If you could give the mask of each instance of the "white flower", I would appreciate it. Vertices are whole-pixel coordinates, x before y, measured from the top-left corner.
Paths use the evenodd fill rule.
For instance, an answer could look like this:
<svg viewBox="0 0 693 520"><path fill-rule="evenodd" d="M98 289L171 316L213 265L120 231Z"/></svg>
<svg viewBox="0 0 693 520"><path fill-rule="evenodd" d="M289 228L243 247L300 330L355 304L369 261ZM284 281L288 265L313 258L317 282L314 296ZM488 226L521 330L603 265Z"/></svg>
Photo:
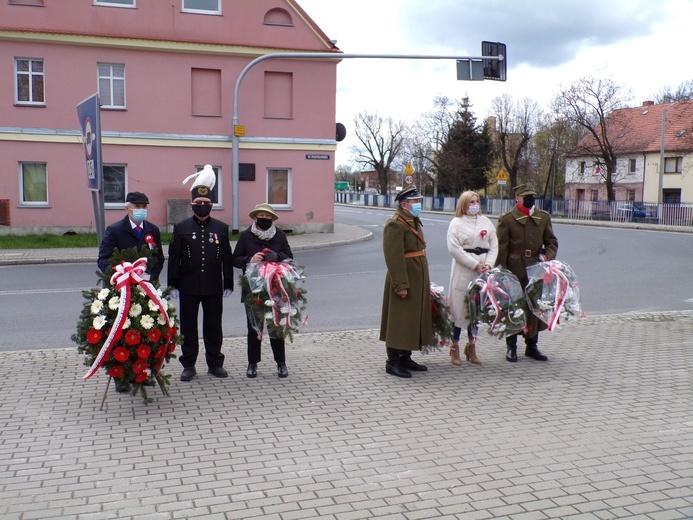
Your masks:
<svg viewBox="0 0 693 520"><path fill-rule="evenodd" d="M149 299L151 300L148 300L148 306L150 311L154 312L158 312L159 310L158 303L153 300Z"/></svg>
<svg viewBox="0 0 693 520"><path fill-rule="evenodd" d="M173 317L169 317L169 323L171 327L175 326L175 319Z"/></svg>
<svg viewBox="0 0 693 520"><path fill-rule="evenodd" d="M265 316L265 320L272 322L273 318L273 314L271 313L266 313Z"/></svg>
<svg viewBox="0 0 693 520"><path fill-rule="evenodd" d="M269 299L264 302L265 306L270 307L274 306L274 302L270 299Z"/></svg>
<svg viewBox="0 0 693 520"><path fill-rule="evenodd" d="M140 323L142 327L146 330L148 330L152 328L154 324L154 320L151 316L147 315L144 315L140 317Z"/></svg>
<svg viewBox="0 0 693 520"><path fill-rule="evenodd" d="M129 311L129 315L133 318L138 316L142 313L142 309L141 305L136 303L136 304L131 305L131 307Z"/></svg>
<svg viewBox="0 0 693 520"><path fill-rule="evenodd" d="M131 324L131 322L130 318L126 318L124 322L123 323L123 329L127 329L130 328Z"/></svg>
<svg viewBox="0 0 693 520"><path fill-rule="evenodd" d="M120 300L119 296L114 296L108 301L108 305L109 309L113 310L117 310L119 308Z"/></svg>
<svg viewBox="0 0 693 520"><path fill-rule="evenodd" d="M101 329L106 323L106 317L102 315L100 315L95 317L92 323L93 328L97 330L101 330Z"/></svg>
<svg viewBox="0 0 693 520"><path fill-rule="evenodd" d="M110 294L110 290L108 288L104 288L98 293L97 298L100 300L105 300L106 297Z"/></svg>
<svg viewBox="0 0 693 520"><path fill-rule="evenodd" d="M157 318L157 323L160 325L165 325L166 323L166 319L164 315L162 314L160 314Z"/></svg>
<svg viewBox="0 0 693 520"><path fill-rule="evenodd" d="M295 316L297 313L298 312L297 309L293 308L292 307L290 314L291 316Z"/></svg>
<svg viewBox="0 0 693 520"><path fill-rule="evenodd" d="M280 307L280 312L283 314L287 314L290 312L291 308L289 305L285 305Z"/></svg>
<svg viewBox="0 0 693 520"><path fill-rule="evenodd" d="M136 288L136 290L139 296L145 296L146 294L144 290L138 285Z"/></svg>
<svg viewBox="0 0 693 520"><path fill-rule="evenodd" d="M156 290L158 291L157 292L160 297L163 297L163 292L161 288L160 288Z"/></svg>
<svg viewBox="0 0 693 520"><path fill-rule="evenodd" d="M99 314L103 308L103 302L99 300L96 300L92 303L91 308L91 313L94 314Z"/></svg>

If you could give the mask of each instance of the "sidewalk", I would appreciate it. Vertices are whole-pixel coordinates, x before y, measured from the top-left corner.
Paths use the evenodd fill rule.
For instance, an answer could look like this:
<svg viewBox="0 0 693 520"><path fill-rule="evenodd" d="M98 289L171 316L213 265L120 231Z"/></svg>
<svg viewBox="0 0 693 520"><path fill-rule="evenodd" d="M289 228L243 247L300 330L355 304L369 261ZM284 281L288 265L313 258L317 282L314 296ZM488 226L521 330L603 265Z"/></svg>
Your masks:
<svg viewBox="0 0 693 520"><path fill-rule="evenodd" d="M446 351L414 356L430 368L406 381L384 374L384 346L373 329L297 335L287 349L289 379L278 379L266 339L257 379L246 378L245 338L226 338L224 343L229 379L207 376L203 358L197 366L199 376L189 383L179 382L181 367L175 359L163 371L172 375L169 398L153 389L151 405L110 389L100 410L108 378L102 373L84 382L85 365L76 348L0 352L0 422L0 519L278 519L480 519L535 520L546 519L599 520L618 518L659 520L693 518L693 311L592 316L552 333L542 333L541 347L551 358L544 364L521 356L516 365L504 361L504 343L482 332L478 349L483 365L451 366ZM370 239L370 232L336 224L334 234L289 237L295 251ZM22 262L95 261L96 249L87 252L44 250L26 254ZM0 264L13 258L0 250Z"/></svg>

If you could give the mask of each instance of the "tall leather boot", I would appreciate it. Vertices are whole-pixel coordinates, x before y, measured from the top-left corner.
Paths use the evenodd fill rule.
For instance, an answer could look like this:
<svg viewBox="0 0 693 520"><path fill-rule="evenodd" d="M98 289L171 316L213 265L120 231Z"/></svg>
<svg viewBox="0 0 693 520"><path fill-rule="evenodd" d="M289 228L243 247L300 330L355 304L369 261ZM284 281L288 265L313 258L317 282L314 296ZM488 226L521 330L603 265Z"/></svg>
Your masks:
<svg viewBox="0 0 693 520"><path fill-rule="evenodd" d="M401 361L406 352L398 349L386 348L388 360L386 362L386 373L402 378L411 378L412 374L407 369L403 367Z"/></svg>
<svg viewBox="0 0 693 520"><path fill-rule="evenodd" d="M403 351L404 353L400 358L400 366L407 370L420 372L418 371L427 371L427 367L414 361L411 357L413 351Z"/></svg>
<svg viewBox="0 0 693 520"><path fill-rule="evenodd" d="M506 356L506 360L510 362L517 362L517 335L512 335L506 336L506 343L507 349Z"/></svg>
<svg viewBox="0 0 693 520"><path fill-rule="evenodd" d="M460 366L462 363L460 356L459 348L459 344L457 341L453 341L450 348L451 363L456 366Z"/></svg>
<svg viewBox="0 0 693 520"><path fill-rule="evenodd" d="M481 364L481 360L477 357L475 347L475 341L470 341L465 345L464 352L465 356L467 360L474 364Z"/></svg>
<svg viewBox="0 0 693 520"><path fill-rule="evenodd" d="M526 348L525 352L525 356L532 358L539 361L547 361L548 357L539 350L538 345L538 332L537 335L531 338L525 338Z"/></svg>

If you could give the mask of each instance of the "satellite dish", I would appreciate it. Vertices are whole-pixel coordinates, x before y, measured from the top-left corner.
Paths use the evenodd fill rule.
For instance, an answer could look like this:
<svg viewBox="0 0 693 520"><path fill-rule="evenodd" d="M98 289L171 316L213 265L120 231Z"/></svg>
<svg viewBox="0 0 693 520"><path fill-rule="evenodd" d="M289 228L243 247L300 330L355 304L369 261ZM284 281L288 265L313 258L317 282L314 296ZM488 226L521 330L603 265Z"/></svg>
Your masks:
<svg viewBox="0 0 693 520"><path fill-rule="evenodd" d="M347 133L346 128L342 123L336 123L336 142L340 142L345 138Z"/></svg>

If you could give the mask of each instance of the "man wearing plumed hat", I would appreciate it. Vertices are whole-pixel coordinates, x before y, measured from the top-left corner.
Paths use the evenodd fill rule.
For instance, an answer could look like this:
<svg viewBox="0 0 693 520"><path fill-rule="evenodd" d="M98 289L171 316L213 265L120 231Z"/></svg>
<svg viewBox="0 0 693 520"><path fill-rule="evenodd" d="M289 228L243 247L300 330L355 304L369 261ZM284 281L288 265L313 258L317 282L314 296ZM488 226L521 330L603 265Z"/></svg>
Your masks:
<svg viewBox="0 0 693 520"><path fill-rule="evenodd" d="M536 192L530 184L522 184L513 188L515 195L516 205L508 212L499 217L496 231L498 242L498 254L496 260L496 265L510 270L517 276L524 290L528 282L527 267L542 261L555 259L558 249L558 242L552 228L552 223L550 214L535 207ZM525 356L541 361L547 361L548 357L538 349L539 330L546 330L547 325L539 320L529 309L525 308L527 319L527 330L522 333L525 343ZM517 344L518 334L506 336L506 361L517 362Z"/></svg>
<svg viewBox="0 0 693 520"><path fill-rule="evenodd" d="M383 251L387 270L384 291L380 332L380 340L385 342L387 358L386 365L386 373L403 378L412 378L411 371L426 371L427 367L416 362L411 358L412 352L432 342L432 315L429 272L422 226L419 216L421 209L422 197L414 184L404 189L396 195L397 208L394 214L386 223L383 232Z"/></svg>
<svg viewBox="0 0 693 520"><path fill-rule="evenodd" d="M183 367L180 381L191 381L196 375L196 363L199 352L198 329L198 313L201 305L203 314L202 333L205 349L205 357L209 375L221 378L229 377L223 366L225 357L221 351L223 336L222 326L223 298L230 296L233 290L233 269L231 261L232 251L230 246L228 225L210 216L213 206L210 196L216 180L212 165L205 165L204 169L186 178L184 183L193 177L191 209L194 215L175 225L169 251L168 274L168 284L174 288L170 294L175 298L180 297L179 315L181 331L184 338L180 360Z"/></svg>
<svg viewBox="0 0 693 520"><path fill-rule="evenodd" d="M142 245L148 244L152 249L156 248L156 262L152 262L146 266L152 280L158 280L165 261L162 248L159 228L147 220L149 200L145 194L140 192L131 192L126 195L125 209L128 214L122 219L107 227L99 247L97 265L104 274L112 274L110 259L116 249L120 250L129 249L135 247L139 249Z"/></svg>

